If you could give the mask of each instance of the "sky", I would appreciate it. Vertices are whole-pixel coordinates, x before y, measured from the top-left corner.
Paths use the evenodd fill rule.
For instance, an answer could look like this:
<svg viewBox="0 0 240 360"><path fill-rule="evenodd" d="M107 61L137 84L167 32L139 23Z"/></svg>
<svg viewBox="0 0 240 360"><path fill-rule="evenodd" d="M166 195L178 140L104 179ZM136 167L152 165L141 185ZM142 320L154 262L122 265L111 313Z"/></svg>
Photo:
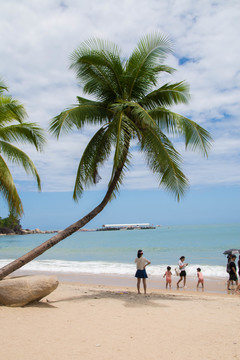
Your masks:
<svg viewBox="0 0 240 360"><path fill-rule="evenodd" d="M127 174L118 196L86 227L95 228L107 223L127 223L146 222L163 225L214 224L236 223L240 221L240 120L240 65L239 61L240 49L240 5L239 0L198 0L124 0L120 1L110 0L67 0L63 1L51 0L10 0L6 1L0 0L0 76L8 85L10 94L24 104L31 122L36 122L46 130L51 119L76 101L76 97L83 94L73 71L69 69L71 53L84 41L94 37L106 39L116 43L122 50L123 57L129 56L142 36L156 32L168 35L174 45L174 52L164 62L178 70L166 81L173 82L185 80L190 84L191 99L188 105L174 106L173 110L192 119L208 130L214 140L212 148L207 159L200 154L186 151L181 141L176 145L184 159L183 170L190 183L190 187L185 197L178 203L171 195L160 189L156 180L148 169L139 153L133 152L133 165ZM31 176L27 176L22 169L10 166L25 212L20 222L24 228L62 229L85 215L100 202L105 193L110 173L110 162L100 172L102 179L96 187L88 189L77 204L71 198L79 160L83 150L96 128L87 126L83 131L61 136L59 141L47 133L48 141L43 152L39 153L29 146L20 146L34 161L42 180L42 190L40 194ZM0 217L8 216L8 208L0 196Z"/></svg>

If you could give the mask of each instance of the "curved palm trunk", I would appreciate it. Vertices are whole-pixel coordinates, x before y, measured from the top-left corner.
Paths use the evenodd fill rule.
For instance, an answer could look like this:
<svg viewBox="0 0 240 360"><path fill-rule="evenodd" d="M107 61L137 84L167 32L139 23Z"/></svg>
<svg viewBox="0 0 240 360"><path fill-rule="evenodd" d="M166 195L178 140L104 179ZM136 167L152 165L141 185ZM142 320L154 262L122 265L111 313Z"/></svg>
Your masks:
<svg viewBox="0 0 240 360"><path fill-rule="evenodd" d="M0 281L5 277L28 263L52 247L72 234L77 231L89 222L102 211L107 204L115 188L121 174L123 168L123 164L122 167L116 171L111 183L106 194L101 203L85 216L84 217L52 237L48 240L43 243L29 252L17 259L0 269Z"/></svg>

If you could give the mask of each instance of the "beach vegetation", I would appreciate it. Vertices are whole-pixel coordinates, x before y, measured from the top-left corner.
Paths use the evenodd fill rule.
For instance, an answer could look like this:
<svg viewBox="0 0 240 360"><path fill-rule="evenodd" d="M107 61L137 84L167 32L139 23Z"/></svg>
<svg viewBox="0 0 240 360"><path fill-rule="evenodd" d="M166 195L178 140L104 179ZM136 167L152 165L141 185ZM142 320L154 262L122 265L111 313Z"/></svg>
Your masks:
<svg viewBox="0 0 240 360"><path fill-rule="evenodd" d="M22 227L20 223L20 218L12 209L9 214L6 218L1 218L0 216L0 234L13 234L20 233L22 228Z"/></svg>
<svg viewBox="0 0 240 360"><path fill-rule="evenodd" d="M0 270L0 278L17 269L81 228L102 211L107 204L117 193L131 165L132 159L131 153L133 148L138 150L144 155L147 166L156 177L159 185L174 195L178 202L185 193L189 186L188 180L182 170L183 159L172 142L178 137L184 141L186 149L197 150L207 157L212 141L210 134L202 127L192 120L171 110L174 105L188 103L190 99L189 84L185 81L161 83L166 74L172 75L176 70L164 63L167 55L172 53L172 44L168 37L158 33L143 36L129 58L122 56L119 48L116 44L103 40L94 38L84 42L74 51L71 57L71 69L75 71L78 82L84 92L89 98L78 96L76 105L68 107L50 121L49 131L57 138L73 131L81 131L85 125L97 125L97 130L88 143L79 161L73 194L73 198L77 201L85 189L101 180L100 172L106 161L112 161L112 170L106 193L102 201L88 214L24 256Z"/></svg>

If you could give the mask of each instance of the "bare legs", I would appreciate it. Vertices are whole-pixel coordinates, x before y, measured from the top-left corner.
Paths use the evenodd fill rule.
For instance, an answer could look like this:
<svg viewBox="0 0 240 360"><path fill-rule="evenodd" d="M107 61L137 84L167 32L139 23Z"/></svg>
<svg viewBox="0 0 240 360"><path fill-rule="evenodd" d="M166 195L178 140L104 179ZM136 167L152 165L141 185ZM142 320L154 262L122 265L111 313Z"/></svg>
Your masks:
<svg viewBox="0 0 240 360"><path fill-rule="evenodd" d="M183 279L184 281L184 288L186 285L186 276L180 276L180 279L177 283L177 288L179 288L179 284Z"/></svg>
<svg viewBox="0 0 240 360"><path fill-rule="evenodd" d="M139 277L137 280L137 289L139 295L140 293L140 284L141 280Z"/></svg>
<svg viewBox="0 0 240 360"><path fill-rule="evenodd" d="M144 293L145 294L146 294L147 286L146 282L146 278L142 278ZM141 294L140 289L141 278L138 278L137 281L137 288L138 294Z"/></svg>
<svg viewBox="0 0 240 360"><path fill-rule="evenodd" d="M227 286L228 290L231 290L230 285L233 286L234 284L234 280L228 280ZM238 286L238 280L235 281L237 288Z"/></svg>
<svg viewBox="0 0 240 360"><path fill-rule="evenodd" d="M146 282L146 278L143 278L142 281L143 281L144 293L145 294L146 294L147 286Z"/></svg>
<svg viewBox="0 0 240 360"><path fill-rule="evenodd" d="M202 290L204 287L204 282L198 281L197 286L198 289L199 287L199 285L202 284Z"/></svg>
<svg viewBox="0 0 240 360"><path fill-rule="evenodd" d="M177 283L177 288L179 288L179 283L182 281L183 277L181 275L180 278L178 282Z"/></svg>

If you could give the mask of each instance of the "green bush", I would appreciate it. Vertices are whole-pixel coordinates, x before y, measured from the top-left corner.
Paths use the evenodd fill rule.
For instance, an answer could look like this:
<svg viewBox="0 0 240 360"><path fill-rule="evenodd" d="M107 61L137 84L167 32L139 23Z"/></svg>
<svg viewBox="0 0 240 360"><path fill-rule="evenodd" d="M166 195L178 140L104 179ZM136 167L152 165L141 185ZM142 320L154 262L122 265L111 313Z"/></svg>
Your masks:
<svg viewBox="0 0 240 360"><path fill-rule="evenodd" d="M19 217L11 212L10 212L8 217L4 218L1 218L0 216L0 228L6 228L11 229L15 232L21 230L22 226L20 225L20 221Z"/></svg>

